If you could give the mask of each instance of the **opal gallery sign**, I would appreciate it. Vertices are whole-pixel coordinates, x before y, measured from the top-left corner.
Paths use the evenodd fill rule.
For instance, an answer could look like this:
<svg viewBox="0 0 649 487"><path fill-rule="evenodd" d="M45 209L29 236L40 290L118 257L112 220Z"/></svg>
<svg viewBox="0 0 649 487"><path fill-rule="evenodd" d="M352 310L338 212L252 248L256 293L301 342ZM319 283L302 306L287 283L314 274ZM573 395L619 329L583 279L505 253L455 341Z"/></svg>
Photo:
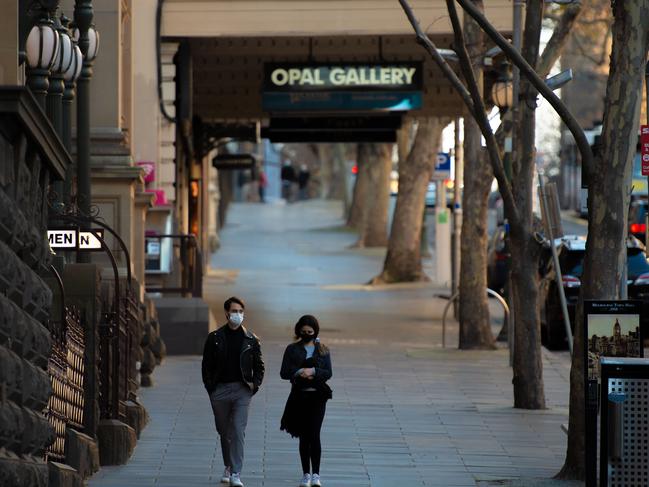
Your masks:
<svg viewBox="0 0 649 487"><path fill-rule="evenodd" d="M394 62L392 63L268 63L264 65L264 78L262 98L264 110L271 111L405 111L421 107L421 92L423 85L423 71L421 62Z"/></svg>
<svg viewBox="0 0 649 487"><path fill-rule="evenodd" d="M265 69L265 91L347 90L420 90L422 83L421 63L405 63L385 64L381 63L369 65L347 64L336 65L312 64L296 64L288 65L266 64Z"/></svg>

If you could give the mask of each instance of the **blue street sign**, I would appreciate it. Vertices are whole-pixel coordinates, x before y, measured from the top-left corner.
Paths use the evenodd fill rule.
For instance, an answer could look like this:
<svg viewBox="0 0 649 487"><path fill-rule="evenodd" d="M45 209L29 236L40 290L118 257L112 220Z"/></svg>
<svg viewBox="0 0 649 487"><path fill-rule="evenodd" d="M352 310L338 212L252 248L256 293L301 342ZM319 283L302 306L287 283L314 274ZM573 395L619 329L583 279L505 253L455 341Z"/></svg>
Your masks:
<svg viewBox="0 0 649 487"><path fill-rule="evenodd" d="M441 180L450 178L451 170L451 159L449 153L438 153L434 172L432 176L432 180Z"/></svg>

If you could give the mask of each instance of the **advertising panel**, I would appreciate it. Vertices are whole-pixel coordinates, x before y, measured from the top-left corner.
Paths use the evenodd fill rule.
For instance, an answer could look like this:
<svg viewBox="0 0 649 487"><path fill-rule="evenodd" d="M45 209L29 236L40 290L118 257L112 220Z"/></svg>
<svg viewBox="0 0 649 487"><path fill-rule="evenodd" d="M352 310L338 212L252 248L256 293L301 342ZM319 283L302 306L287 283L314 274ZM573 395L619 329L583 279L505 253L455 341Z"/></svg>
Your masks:
<svg viewBox="0 0 649 487"><path fill-rule="evenodd" d="M584 301L584 320L583 349L585 369L584 377L585 383L585 443L586 487L595 487L597 479L597 445L598 433L597 428L598 400L600 392L601 380L600 357L643 357L643 344L640 327L642 303L638 301Z"/></svg>

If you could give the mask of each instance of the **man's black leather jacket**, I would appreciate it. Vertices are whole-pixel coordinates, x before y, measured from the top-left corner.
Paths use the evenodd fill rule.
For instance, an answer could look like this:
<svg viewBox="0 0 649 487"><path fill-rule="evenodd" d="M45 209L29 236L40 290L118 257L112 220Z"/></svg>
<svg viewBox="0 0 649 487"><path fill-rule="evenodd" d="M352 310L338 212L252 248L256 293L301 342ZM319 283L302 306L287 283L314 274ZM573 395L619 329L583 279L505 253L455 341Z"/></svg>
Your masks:
<svg viewBox="0 0 649 487"><path fill-rule="evenodd" d="M206 390L210 393L216 388L225 367L227 340L225 330L226 324L208 335L205 343L202 364L202 377ZM241 373L244 381L255 394L259 388L263 380L265 368L261 353L260 340L243 326L244 338L240 356Z"/></svg>

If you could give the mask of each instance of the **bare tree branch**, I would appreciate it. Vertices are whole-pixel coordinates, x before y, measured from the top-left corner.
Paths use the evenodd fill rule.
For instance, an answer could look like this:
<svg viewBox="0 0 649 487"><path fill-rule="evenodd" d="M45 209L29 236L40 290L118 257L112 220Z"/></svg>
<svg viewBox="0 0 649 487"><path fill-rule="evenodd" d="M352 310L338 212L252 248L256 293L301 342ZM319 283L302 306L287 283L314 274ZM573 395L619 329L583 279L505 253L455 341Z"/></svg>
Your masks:
<svg viewBox="0 0 649 487"><path fill-rule="evenodd" d="M519 216L510 185L505 173L501 156L496 139L490 125L482 97L476 80L471 61L464 39L462 28L455 5L455 0L446 0L447 6L454 32L454 48L459 57L460 66L467 84L474 106L474 117L486 141L487 149L494 174L497 180L503 201L507 208L508 215L513 225L518 221Z"/></svg>
<svg viewBox="0 0 649 487"><path fill-rule="evenodd" d="M412 9L406 0L398 0L415 32L418 43L424 47L449 81L462 98L469 111L474 115L474 108L470 94L458 76L444 59L438 51L435 45L421 28L416 18Z"/></svg>
<svg viewBox="0 0 649 487"><path fill-rule="evenodd" d="M457 0L467 14L471 16L503 51L508 58L519 68L521 72L546 100L550 103L572 134L580 151L587 182L590 178L590 174L593 166L593 156L592 151L583 131L575 118L563 103L537 74L516 49L495 29L481 12L474 6L470 0Z"/></svg>
<svg viewBox="0 0 649 487"><path fill-rule="evenodd" d="M565 9L553 31L553 33L537 63L536 69L539 77L543 79L547 77L556 61L558 60L568 39L573 26L578 19L582 11L582 2L576 2L568 5Z"/></svg>

